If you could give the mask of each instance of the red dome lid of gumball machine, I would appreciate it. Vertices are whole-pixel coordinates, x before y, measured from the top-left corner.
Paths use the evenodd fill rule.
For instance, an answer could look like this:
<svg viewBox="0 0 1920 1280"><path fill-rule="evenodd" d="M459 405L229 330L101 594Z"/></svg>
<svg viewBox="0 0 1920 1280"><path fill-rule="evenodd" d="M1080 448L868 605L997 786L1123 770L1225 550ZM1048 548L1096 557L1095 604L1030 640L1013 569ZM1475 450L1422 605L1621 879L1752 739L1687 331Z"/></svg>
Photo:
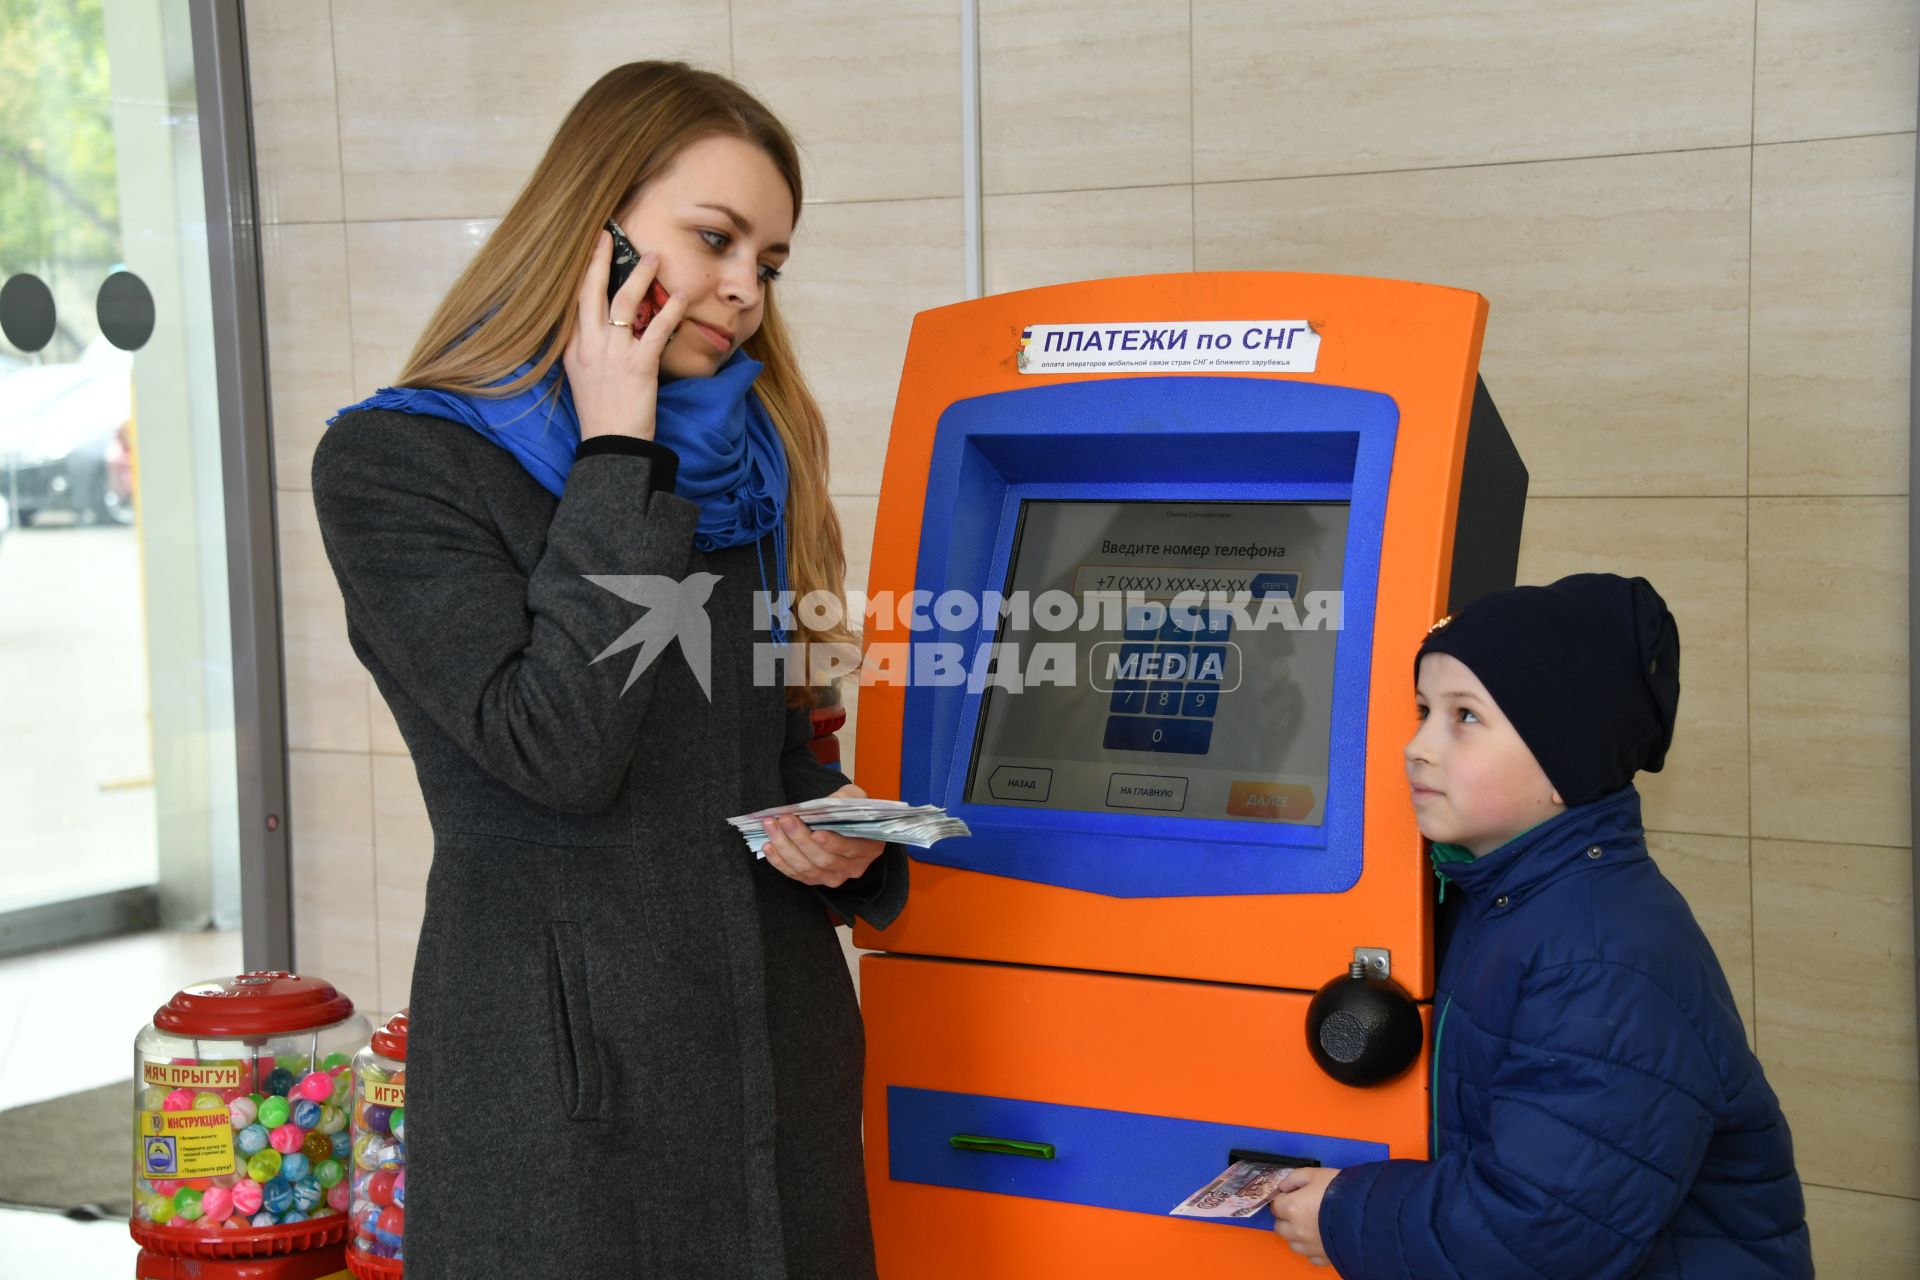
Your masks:
<svg viewBox="0 0 1920 1280"><path fill-rule="evenodd" d="M134 1096L134 1209L129 1232L148 1254L183 1259L265 1259L340 1244L346 1235L346 1128L351 1097L350 1049L366 1035L367 1022L349 998L323 979L272 969L198 982L175 992L136 1038Z"/></svg>
<svg viewBox="0 0 1920 1280"><path fill-rule="evenodd" d="M403 1062L407 1060L407 1043L409 1023L409 1010L404 1009L391 1017L383 1027L372 1035L371 1044L375 1052L385 1057Z"/></svg>
<svg viewBox="0 0 1920 1280"><path fill-rule="evenodd" d="M199 1038L247 1038L285 1034L331 1025L353 1015L354 1003L324 980L276 970L250 972L227 979L206 980L183 988L155 1013L154 1025L165 1032Z"/></svg>

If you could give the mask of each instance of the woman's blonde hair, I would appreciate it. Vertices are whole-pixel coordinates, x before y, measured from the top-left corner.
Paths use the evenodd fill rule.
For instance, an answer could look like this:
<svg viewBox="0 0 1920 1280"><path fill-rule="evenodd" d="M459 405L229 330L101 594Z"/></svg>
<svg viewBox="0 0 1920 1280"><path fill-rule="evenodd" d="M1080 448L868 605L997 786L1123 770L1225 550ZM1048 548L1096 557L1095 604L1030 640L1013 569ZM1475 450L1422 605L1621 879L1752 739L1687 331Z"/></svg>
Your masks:
<svg viewBox="0 0 1920 1280"><path fill-rule="evenodd" d="M575 329L577 292L603 224L691 143L719 135L753 143L768 155L790 189L796 222L803 202L798 152L788 131L761 102L728 78L676 62L647 61L623 65L602 76L570 110L533 173L501 222L449 290L413 349L396 385L502 397L522 392L545 376L562 354ZM804 379L770 285L760 326L744 349L764 366L754 385L785 445L790 477L787 505L789 586L797 601L818 590L844 601L845 560L841 528L827 491L828 440L823 416ZM817 628L796 610L792 637L797 643L856 643L844 616ZM527 360L532 369L510 383L500 381ZM801 687L788 700L810 704L812 692Z"/></svg>

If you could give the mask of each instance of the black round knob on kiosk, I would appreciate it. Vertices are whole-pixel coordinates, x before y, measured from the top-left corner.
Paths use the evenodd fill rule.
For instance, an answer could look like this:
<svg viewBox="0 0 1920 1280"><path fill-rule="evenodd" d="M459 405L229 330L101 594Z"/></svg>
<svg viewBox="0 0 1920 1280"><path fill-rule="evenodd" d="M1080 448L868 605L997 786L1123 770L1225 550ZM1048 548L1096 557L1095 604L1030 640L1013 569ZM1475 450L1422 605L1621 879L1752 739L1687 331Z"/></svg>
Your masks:
<svg viewBox="0 0 1920 1280"><path fill-rule="evenodd" d="M1365 962L1356 959L1347 974L1329 981L1310 1001L1306 1022L1309 1049L1316 1063L1332 1078L1346 1085L1362 1087L1381 1084L1401 1074L1417 1058L1423 1039L1423 1028L1416 1003L1390 979L1369 976Z"/></svg>

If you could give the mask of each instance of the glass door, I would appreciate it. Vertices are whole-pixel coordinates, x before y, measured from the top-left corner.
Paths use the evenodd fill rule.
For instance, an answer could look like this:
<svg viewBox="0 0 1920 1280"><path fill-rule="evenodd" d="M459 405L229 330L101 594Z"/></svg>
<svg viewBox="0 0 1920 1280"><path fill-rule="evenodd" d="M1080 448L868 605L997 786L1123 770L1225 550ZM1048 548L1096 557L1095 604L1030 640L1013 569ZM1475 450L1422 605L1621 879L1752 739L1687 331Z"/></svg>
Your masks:
<svg viewBox="0 0 1920 1280"><path fill-rule="evenodd" d="M138 927L238 928L240 908L234 697L221 439L193 45L186 0L0 0L0 480L0 956Z"/></svg>

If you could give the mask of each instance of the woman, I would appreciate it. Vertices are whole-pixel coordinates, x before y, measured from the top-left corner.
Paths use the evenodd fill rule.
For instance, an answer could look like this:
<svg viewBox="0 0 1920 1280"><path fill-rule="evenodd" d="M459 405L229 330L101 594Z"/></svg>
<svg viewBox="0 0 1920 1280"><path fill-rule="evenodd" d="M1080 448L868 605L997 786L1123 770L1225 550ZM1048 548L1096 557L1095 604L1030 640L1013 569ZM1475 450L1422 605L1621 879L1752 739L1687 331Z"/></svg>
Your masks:
<svg viewBox="0 0 1920 1280"><path fill-rule="evenodd" d="M808 705L756 671L753 649L771 638L758 590L843 593L844 555L826 488L826 436L771 295L802 200L797 153L780 122L732 81L678 64L634 63L607 74L572 108L524 191L432 318L397 385L335 418L315 455L313 485L325 545L344 594L351 641L391 708L413 756L436 839L411 1000L408 1276L864 1277L874 1270L860 1155L861 1024L831 916L890 923L907 893L903 851L783 822L757 863L726 818L852 788L810 756ZM610 217L645 254L609 301ZM657 278L670 298L649 325L639 308ZM840 624L791 636L806 643L850 640ZM659 608L672 628L636 627Z"/></svg>

